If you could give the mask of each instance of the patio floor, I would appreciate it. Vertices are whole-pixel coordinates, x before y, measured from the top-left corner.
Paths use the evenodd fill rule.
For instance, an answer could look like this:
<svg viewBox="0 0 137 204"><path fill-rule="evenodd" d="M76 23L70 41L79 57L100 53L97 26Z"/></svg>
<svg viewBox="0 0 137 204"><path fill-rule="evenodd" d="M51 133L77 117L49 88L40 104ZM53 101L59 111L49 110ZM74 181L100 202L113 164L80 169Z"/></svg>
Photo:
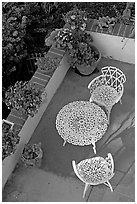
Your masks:
<svg viewBox="0 0 137 204"><path fill-rule="evenodd" d="M52 99L36 129L29 143L36 143L41 142L44 153L41 168L24 168L20 162L18 165L5 186L3 193L3 202L86 202L135 202L135 168L134 164L135 158L135 129L134 125L135 119L135 69L134 65L121 62L110 59L102 58L98 67L99 69L104 66L109 65L118 67L125 73L127 80L124 86L124 93L122 99L122 105L119 103L113 107L110 118L110 124L106 133L101 140L97 142L97 155L105 157L109 151L113 155L115 164L115 176L110 181L115 192L110 191L107 186L103 185L94 186L89 188L84 199L82 197L84 185L76 176L73 172L71 161L75 160L77 164L80 161L87 158L95 156L91 145L82 147L70 145L68 142L65 147L62 146L63 141L57 132L55 125L56 115L62 107L70 102L80 100L89 100L90 95L87 86L90 81L101 73L95 73L90 76L81 76L75 73L73 69L70 69L61 85Z"/></svg>

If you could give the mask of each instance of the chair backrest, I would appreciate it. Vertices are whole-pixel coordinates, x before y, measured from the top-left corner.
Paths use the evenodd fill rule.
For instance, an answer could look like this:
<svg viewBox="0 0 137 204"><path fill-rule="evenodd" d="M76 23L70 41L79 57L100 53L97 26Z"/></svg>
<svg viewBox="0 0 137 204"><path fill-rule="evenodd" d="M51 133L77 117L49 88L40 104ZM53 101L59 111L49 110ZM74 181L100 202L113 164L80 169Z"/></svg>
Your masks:
<svg viewBox="0 0 137 204"><path fill-rule="evenodd" d="M119 87L120 86L126 82L126 77L124 73L119 69L115 67L109 66L105 66L107 67L103 67L101 70L102 74L105 76L106 80L106 84L113 87L114 88L118 91Z"/></svg>

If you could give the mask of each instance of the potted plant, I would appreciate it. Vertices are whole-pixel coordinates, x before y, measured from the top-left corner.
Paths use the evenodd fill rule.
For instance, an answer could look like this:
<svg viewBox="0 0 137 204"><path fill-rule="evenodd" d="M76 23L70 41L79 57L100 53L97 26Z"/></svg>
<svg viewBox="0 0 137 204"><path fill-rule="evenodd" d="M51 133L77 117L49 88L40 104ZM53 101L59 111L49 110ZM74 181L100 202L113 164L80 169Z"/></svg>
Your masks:
<svg viewBox="0 0 137 204"><path fill-rule="evenodd" d="M23 150L21 159L23 162L25 166L40 166L42 157L43 156L43 152L41 148L41 142L37 144L26 144Z"/></svg>
<svg viewBox="0 0 137 204"><path fill-rule="evenodd" d="M36 60L37 60L35 64L37 65L40 70L41 68L41 71L45 73L49 73L55 70L58 66L60 62L60 58L56 57L54 57L48 56L47 54L43 57L36 58Z"/></svg>
<svg viewBox="0 0 137 204"><path fill-rule="evenodd" d="M11 129L13 128L14 124L15 123L9 122L11 121L5 120L3 118L2 123L2 131L6 133Z"/></svg>
<svg viewBox="0 0 137 204"><path fill-rule="evenodd" d="M2 130L2 157L3 161L4 159L12 154L15 154L13 153L17 150L16 149L18 142L19 144L20 138L18 135L18 131L16 130L10 130L7 132L3 132Z"/></svg>
<svg viewBox="0 0 137 204"><path fill-rule="evenodd" d="M92 73L98 64L101 58L101 54L100 52L92 43L93 40L91 35L86 33L77 33L75 36L75 41L72 45L72 49L69 49L69 54L71 62L72 67L77 69L82 75L88 75Z"/></svg>
<svg viewBox="0 0 137 204"><path fill-rule="evenodd" d="M39 108L43 101L43 93L44 89L38 88L35 84L31 84L27 82L29 81L22 82L24 81L17 81L14 86L9 87L5 94L5 98L4 101L6 105L7 105L9 109L14 109L19 110L21 114L24 114L29 115L33 117L38 111ZM44 93L45 95L47 94L45 93Z"/></svg>
<svg viewBox="0 0 137 204"><path fill-rule="evenodd" d="M87 24L87 15L85 11L79 10L76 6L74 9L70 11L64 16L63 15L65 23L67 24L70 29L74 30L78 30L85 31Z"/></svg>
<svg viewBox="0 0 137 204"><path fill-rule="evenodd" d="M112 17L111 19L109 16L104 17L103 15L103 17L99 17L98 24L99 27L102 31L104 27L105 28L108 28L108 32L111 33L116 22L116 18Z"/></svg>
<svg viewBox="0 0 137 204"><path fill-rule="evenodd" d="M55 47L60 49L64 49L67 50L71 45L72 40L73 42L73 35L72 31L68 28L60 28L62 29L57 29L51 32L50 36L49 37L45 39L45 45L48 46L52 46L54 44Z"/></svg>

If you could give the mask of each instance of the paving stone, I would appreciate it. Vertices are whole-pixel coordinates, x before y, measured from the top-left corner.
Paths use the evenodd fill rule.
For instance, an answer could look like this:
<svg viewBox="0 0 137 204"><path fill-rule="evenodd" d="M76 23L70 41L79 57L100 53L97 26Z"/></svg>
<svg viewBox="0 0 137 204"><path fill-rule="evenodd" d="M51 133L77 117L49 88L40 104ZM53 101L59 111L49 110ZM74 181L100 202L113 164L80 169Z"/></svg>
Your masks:
<svg viewBox="0 0 137 204"><path fill-rule="evenodd" d="M108 187L103 184L97 186L96 187L95 185L91 191L89 196L87 200L89 202L133 202L134 200L134 198L131 198L125 194L122 194L118 192L115 190L112 192L110 191Z"/></svg>
<svg viewBox="0 0 137 204"><path fill-rule="evenodd" d="M115 165L114 168L114 172L115 174L110 181L111 184L113 189L114 190L119 183L119 181L120 183L123 177L124 177L125 173L117 171L116 169L115 171Z"/></svg>
<svg viewBox="0 0 137 204"><path fill-rule="evenodd" d="M96 186L93 187L88 198L87 202L101 202L105 193L107 186L106 186L103 184Z"/></svg>
<svg viewBox="0 0 137 204"><path fill-rule="evenodd" d="M123 143L121 139L122 138L118 138L114 140L112 140L108 145L107 143L107 148L111 150L110 151L114 156L116 152L117 154L117 150L118 151L123 147Z"/></svg>
<svg viewBox="0 0 137 204"><path fill-rule="evenodd" d="M38 78L35 78L33 75L33 79L32 77L31 82L36 83L44 87L45 87L48 82Z"/></svg>
<svg viewBox="0 0 137 204"><path fill-rule="evenodd" d="M124 194L122 194L118 192L114 191L115 192L112 192L108 190L106 190L106 193L105 191L103 198L102 196L101 202L134 202L134 199L133 199L129 197Z"/></svg>
<svg viewBox="0 0 137 204"><path fill-rule="evenodd" d="M34 76L46 81L49 81L50 77L49 79L49 76L36 72L35 72Z"/></svg>
<svg viewBox="0 0 137 204"><path fill-rule="evenodd" d="M43 72L38 68L36 71L38 73L45 75L50 78L51 78L51 77L53 74L55 70L54 71L47 74Z"/></svg>
<svg viewBox="0 0 137 204"><path fill-rule="evenodd" d="M135 160L135 155L134 144L132 148L131 147L129 148L124 148L117 154L115 155L117 156L114 156L115 163L115 167L116 169L121 171L124 172L128 171L128 170L132 164Z"/></svg>
<svg viewBox="0 0 137 204"><path fill-rule="evenodd" d="M63 56L65 54L65 50L60 48L54 47L53 47L49 50L52 52L54 52Z"/></svg>
<svg viewBox="0 0 137 204"><path fill-rule="evenodd" d="M60 57L62 60L63 56L64 55L61 55L55 52L51 52L49 49L48 55L52 57Z"/></svg>
<svg viewBox="0 0 137 204"><path fill-rule="evenodd" d="M116 188L116 191L124 194L128 195L130 198L135 199L135 165L133 165L123 179L120 183Z"/></svg>

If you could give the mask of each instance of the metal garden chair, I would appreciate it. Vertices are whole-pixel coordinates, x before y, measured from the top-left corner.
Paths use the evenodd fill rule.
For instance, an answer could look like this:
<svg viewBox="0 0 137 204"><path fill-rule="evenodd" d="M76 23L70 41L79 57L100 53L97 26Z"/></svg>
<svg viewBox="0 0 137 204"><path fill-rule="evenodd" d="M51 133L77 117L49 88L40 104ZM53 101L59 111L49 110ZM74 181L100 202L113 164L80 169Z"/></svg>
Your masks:
<svg viewBox="0 0 137 204"><path fill-rule="evenodd" d="M102 75L99 76L94 79L89 83L88 88L90 91L91 96L90 97L90 102L94 102L101 106L105 107L105 108L107 112L108 118L109 120L111 110L114 104L119 102L122 103L121 98L123 94L124 90L123 82L124 84L126 80L126 78L123 72L119 69L115 67L110 66L106 66L101 69Z"/></svg>
<svg viewBox="0 0 137 204"><path fill-rule="evenodd" d="M80 180L85 183L85 186L83 194L83 199L85 196L85 194L89 186L92 185L104 184L109 187L111 191L113 191L112 187L109 181L114 175L114 162L111 153L108 153L107 157L105 159L102 157L95 157L88 159L83 160L77 164L76 164L74 160L72 162L72 166L75 173Z"/></svg>

